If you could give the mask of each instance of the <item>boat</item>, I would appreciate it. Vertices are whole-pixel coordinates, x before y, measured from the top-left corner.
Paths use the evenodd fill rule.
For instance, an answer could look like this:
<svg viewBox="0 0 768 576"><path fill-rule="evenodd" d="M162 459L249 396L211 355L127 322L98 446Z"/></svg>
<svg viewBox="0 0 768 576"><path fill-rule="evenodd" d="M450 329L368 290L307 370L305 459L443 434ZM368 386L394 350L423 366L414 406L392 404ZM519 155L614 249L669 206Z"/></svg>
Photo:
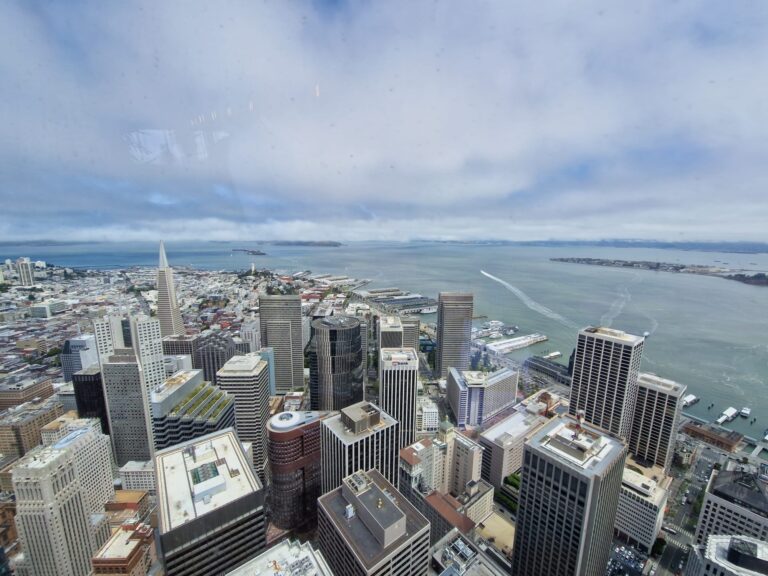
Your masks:
<svg viewBox="0 0 768 576"><path fill-rule="evenodd" d="M562 354L560 351L556 351L544 355L543 358L549 360L558 358L562 356Z"/></svg>
<svg viewBox="0 0 768 576"><path fill-rule="evenodd" d="M682 400L682 406L687 407L699 402L699 398L692 394L687 394Z"/></svg>
<svg viewBox="0 0 768 576"><path fill-rule="evenodd" d="M717 420L717 423L720 424L734 420L739 413L737 409L733 407L728 407L721 415Z"/></svg>
<svg viewBox="0 0 768 576"><path fill-rule="evenodd" d="M743 407L740 412L740 416L744 418L748 418L751 414L751 409L748 407Z"/></svg>

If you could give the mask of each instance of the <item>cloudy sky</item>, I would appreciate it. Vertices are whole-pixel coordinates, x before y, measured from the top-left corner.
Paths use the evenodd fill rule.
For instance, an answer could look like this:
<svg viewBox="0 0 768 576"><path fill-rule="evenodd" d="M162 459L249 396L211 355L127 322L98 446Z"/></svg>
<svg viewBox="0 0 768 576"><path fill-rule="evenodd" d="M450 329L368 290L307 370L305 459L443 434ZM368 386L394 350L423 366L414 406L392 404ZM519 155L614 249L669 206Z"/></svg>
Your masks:
<svg viewBox="0 0 768 576"><path fill-rule="evenodd" d="M246 2L33 2L0 2L0 239L356 239L461 238L548 239L650 238L670 240L768 240L768 1L708 2L699 0L494 2L396 0L357 2L250 1Z"/></svg>

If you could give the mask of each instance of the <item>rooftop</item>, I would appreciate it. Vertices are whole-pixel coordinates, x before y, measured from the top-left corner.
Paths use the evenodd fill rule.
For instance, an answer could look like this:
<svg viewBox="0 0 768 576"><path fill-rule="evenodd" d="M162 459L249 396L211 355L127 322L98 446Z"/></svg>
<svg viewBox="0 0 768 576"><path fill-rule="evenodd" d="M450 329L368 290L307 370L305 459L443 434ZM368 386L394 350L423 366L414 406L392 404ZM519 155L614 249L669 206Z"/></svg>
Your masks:
<svg viewBox="0 0 768 576"><path fill-rule="evenodd" d="M671 380L660 377L652 373L644 373L640 372L638 376L638 384L645 387L670 395L681 398L687 389L687 386Z"/></svg>
<svg viewBox="0 0 768 576"><path fill-rule="evenodd" d="M380 330L385 331L393 331L402 330L402 320L397 316L392 315L388 316L381 316L379 320L379 324Z"/></svg>
<svg viewBox="0 0 768 576"><path fill-rule="evenodd" d="M320 497L318 503L361 564L369 570L374 567L390 553L412 538L419 532L430 527L428 522L377 470L373 469L366 473L358 472L345 479L342 486ZM354 509L350 515L349 504L365 509L366 515ZM375 522L376 536L368 526L369 522ZM383 531L388 532L384 536L384 544L381 540ZM366 523L362 517L369 517Z"/></svg>
<svg viewBox="0 0 768 576"><path fill-rule="evenodd" d="M714 474L709 489L715 495L735 504L745 507L757 514L768 517L768 485L760 479L758 471L749 465L742 465L730 460L729 469L720 471Z"/></svg>
<svg viewBox="0 0 768 576"><path fill-rule="evenodd" d="M529 440L530 444L548 452L573 467L581 469L583 474L596 475L602 472L612 460L624 450L623 442L598 428L582 423L580 426L578 421L570 417L561 416L550 421L537 431Z"/></svg>
<svg viewBox="0 0 768 576"><path fill-rule="evenodd" d="M408 364L418 366L418 358L414 349L412 348L381 348L381 363L391 366L408 365Z"/></svg>
<svg viewBox="0 0 768 576"><path fill-rule="evenodd" d="M338 315L332 315L330 316L325 316L317 319L312 322L312 326L315 328L323 328L331 330L359 328L360 322L358 318L352 316Z"/></svg>
<svg viewBox="0 0 768 576"><path fill-rule="evenodd" d="M267 427L275 431L284 432L319 420L328 414L327 412L309 411L302 412L298 411L286 411L274 415L267 423Z"/></svg>
<svg viewBox="0 0 768 576"><path fill-rule="evenodd" d="M226 362L222 368L218 371L217 375L230 376L251 375L255 372L260 372L267 367L267 363L258 353L247 353L249 354L234 356Z"/></svg>
<svg viewBox="0 0 768 576"><path fill-rule="evenodd" d="M530 413L526 411L520 411L513 414L480 434L482 438L502 446L506 443L528 433L533 429L545 423L548 419L544 416Z"/></svg>
<svg viewBox="0 0 768 576"><path fill-rule="evenodd" d="M338 413L323 420L323 425L327 427L344 443L351 444L397 423L395 419L374 405L364 401L344 408ZM346 425L350 422L357 423L358 433Z"/></svg>
<svg viewBox="0 0 768 576"><path fill-rule="evenodd" d="M202 374L202 370L182 370L177 372L167 379L159 386L152 391L152 402L161 402L177 390L185 385L189 381L198 377Z"/></svg>
<svg viewBox="0 0 768 576"><path fill-rule="evenodd" d="M154 466L152 461L128 461L125 465L119 468L119 472L150 472L154 473Z"/></svg>
<svg viewBox="0 0 768 576"><path fill-rule="evenodd" d="M163 450L156 453L158 507L160 511L160 527L164 533L231 503L253 492L261 490L262 486L253 474L251 466L233 429L228 428Z"/></svg>
<svg viewBox="0 0 768 576"><path fill-rule="evenodd" d="M452 367L449 371L460 377L455 379L460 386L477 387L490 386L504 379L516 376L516 372L508 368L502 368L493 372L488 373L480 371L459 371Z"/></svg>
<svg viewBox="0 0 768 576"><path fill-rule="evenodd" d="M143 545L143 538L149 538L152 534L152 528L146 525L140 525L135 529L118 529L100 549L94 556L95 559L106 560L115 560L128 558L136 549Z"/></svg>
<svg viewBox="0 0 768 576"><path fill-rule="evenodd" d="M226 574L226 576L253 576L257 575L270 576L334 576L319 550L314 550L308 542L302 543L295 541L283 540L258 556Z"/></svg>
<svg viewBox="0 0 768 576"><path fill-rule="evenodd" d="M708 538L704 552L706 559L720 567L727 569L731 573L740 576L760 576L768 574L768 543L748 536L729 536L713 535Z"/></svg>
<svg viewBox="0 0 768 576"><path fill-rule="evenodd" d="M606 327L595 327L591 326L581 330L581 332L591 336L595 336L620 343L634 346L644 342L644 337L632 335L619 330Z"/></svg>
<svg viewBox="0 0 768 576"><path fill-rule="evenodd" d="M50 397L40 401L30 401L15 407L10 408L0 414L0 425L17 425L36 418L55 409L57 406L61 406L60 402L54 397Z"/></svg>

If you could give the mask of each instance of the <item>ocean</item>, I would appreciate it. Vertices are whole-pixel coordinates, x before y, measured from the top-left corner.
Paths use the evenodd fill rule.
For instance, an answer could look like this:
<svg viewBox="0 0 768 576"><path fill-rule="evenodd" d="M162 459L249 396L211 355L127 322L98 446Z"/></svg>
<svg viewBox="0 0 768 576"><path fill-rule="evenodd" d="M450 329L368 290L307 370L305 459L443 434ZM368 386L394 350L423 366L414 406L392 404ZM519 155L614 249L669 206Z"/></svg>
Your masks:
<svg viewBox="0 0 768 576"><path fill-rule="evenodd" d="M639 248L463 245L423 242L401 243L360 242L337 247L288 247L257 244L253 242L169 242L166 246L170 264L213 270L249 269L253 261L257 267L289 272L308 270L370 279L372 287L395 286L436 298L438 291L467 290L475 294L475 314L520 326L520 335L537 332L547 335L549 340L513 354L520 361L530 354L561 351L564 364L575 345L578 328L596 323L638 334L649 332L640 369L687 384L689 391L702 399L687 411L713 421L725 408L749 406L757 420L754 425L739 417L727 427L760 439L768 425L768 289L714 277L590 266L549 261L554 257L586 257L717 265L768 272L768 254L739 254ZM66 267L113 268L157 265L157 243L98 243L42 246L21 244L0 246L0 259L28 256ZM251 256L231 249L259 247L267 256ZM432 314L423 320L435 321Z"/></svg>

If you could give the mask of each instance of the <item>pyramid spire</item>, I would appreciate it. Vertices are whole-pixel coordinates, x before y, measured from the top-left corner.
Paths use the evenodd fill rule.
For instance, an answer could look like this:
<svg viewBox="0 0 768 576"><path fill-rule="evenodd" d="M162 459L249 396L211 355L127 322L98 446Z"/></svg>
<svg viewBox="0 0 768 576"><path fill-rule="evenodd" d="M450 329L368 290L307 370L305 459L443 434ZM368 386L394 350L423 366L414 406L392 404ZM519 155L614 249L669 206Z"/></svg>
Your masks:
<svg viewBox="0 0 768 576"><path fill-rule="evenodd" d="M159 268L167 268L169 267L166 254L163 240L160 241L159 258Z"/></svg>

